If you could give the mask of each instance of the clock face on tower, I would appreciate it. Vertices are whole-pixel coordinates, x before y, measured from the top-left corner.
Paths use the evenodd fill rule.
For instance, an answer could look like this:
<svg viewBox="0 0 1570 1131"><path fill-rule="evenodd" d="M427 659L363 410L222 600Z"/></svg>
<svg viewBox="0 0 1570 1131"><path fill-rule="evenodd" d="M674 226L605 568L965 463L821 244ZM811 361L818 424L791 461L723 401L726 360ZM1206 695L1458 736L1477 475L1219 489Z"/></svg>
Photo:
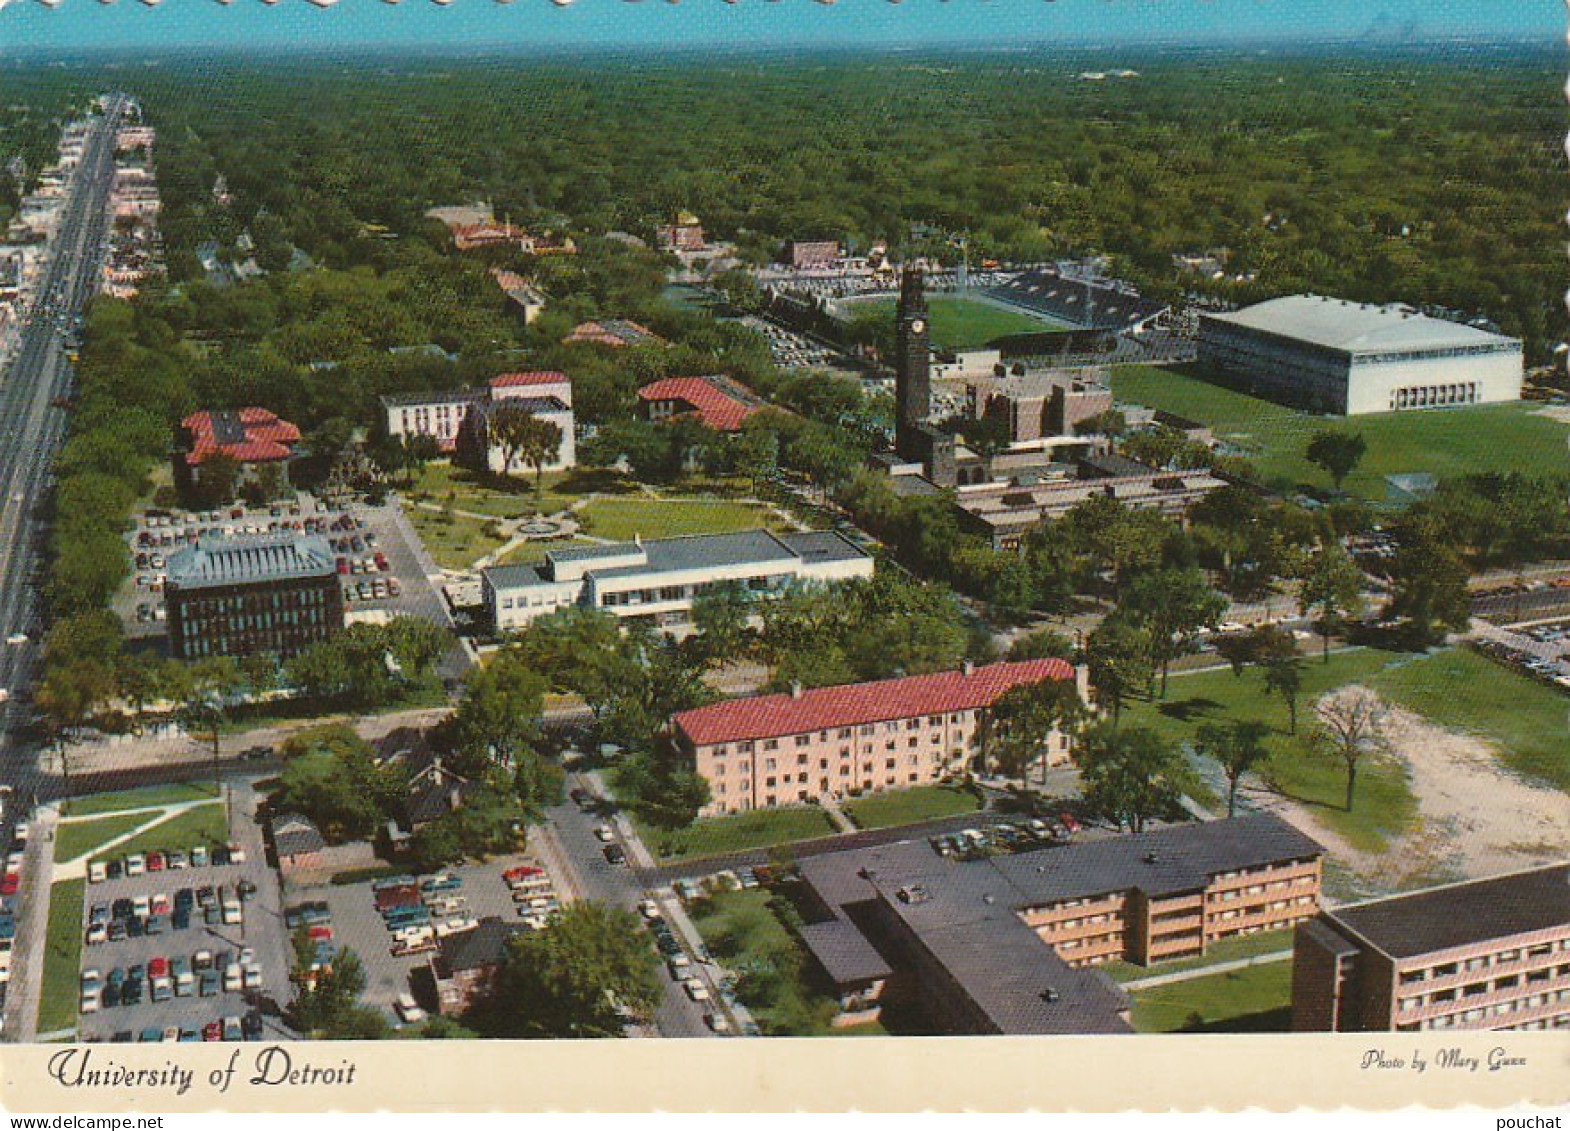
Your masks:
<svg viewBox="0 0 1570 1131"><path fill-rule="evenodd" d="M912 332L919 334L925 330L925 322L921 319L916 319L909 325Z"/></svg>

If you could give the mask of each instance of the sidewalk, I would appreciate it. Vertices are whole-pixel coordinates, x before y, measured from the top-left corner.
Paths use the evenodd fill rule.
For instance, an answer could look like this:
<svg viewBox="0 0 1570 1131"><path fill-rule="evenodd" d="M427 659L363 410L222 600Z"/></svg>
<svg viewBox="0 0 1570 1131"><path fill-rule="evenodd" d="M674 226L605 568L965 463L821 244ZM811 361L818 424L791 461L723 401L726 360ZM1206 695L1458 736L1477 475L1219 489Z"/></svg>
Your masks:
<svg viewBox="0 0 1570 1131"><path fill-rule="evenodd" d="M29 1044L38 1038L36 1027L41 994L53 880L53 847L57 812L51 805L36 810L30 822L22 891L27 893L22 902L20 921L12 947L13 963L4 1012L6 1041Z"/></svg>
<svg viewBox="0 0 1570 1131"><path fill-rule="evenodd" d="M1281 950L1251 957L1178 971L1119 983L1124 991L1135 991L1249 968L1254 966L1270 964L1288 960L1293 957L1293 950Z"/></svg>

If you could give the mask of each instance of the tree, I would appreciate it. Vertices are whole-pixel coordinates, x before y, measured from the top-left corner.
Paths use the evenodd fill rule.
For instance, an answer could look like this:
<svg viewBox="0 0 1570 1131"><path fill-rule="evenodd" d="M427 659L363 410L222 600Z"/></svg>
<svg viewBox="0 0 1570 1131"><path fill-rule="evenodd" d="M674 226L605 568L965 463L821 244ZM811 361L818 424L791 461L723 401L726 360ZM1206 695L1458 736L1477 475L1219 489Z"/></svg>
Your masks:
<svg viewBox="0 0 1570 1131"><path fill-rule="evenodd" d="M1137 575L1128 586L1120 609L1147 627L1153 663L1161 674L1161 697L1165 697L1170 664L1174 659L1192 650L1198 629L1217 625L1227 606L1225 598L1211 589L1198 569L1193 567L1174 567Z"/></svg>
<svg viewBox="0 0 1570 1131"><path fill-rule="evenodd" d="M624 1026L618 1009L646 1017L658 1001L661 991L656 957L637 918L625 910L591 902L573 903L553 916L544 929L510 939L490 998L471 1015L477 1027L499 1036L567 1038L620 1036Z"/></svg>
<svg viewBox="0 0 1570 1131"><path fill-rule="evenodd" d="M437 741L450 753L454 771L469 777L481 777L492 766L510 767L537 732L547 683L517 652L501 652L487 666L472 671L466 679L465 690L454 713L438 730Z"/></svg>
<svg viewBox="0 0 1570 1131"><path fill-rule="evenodd" d="M1343 629L1347 619L1362 612L1362 573L1343 548L1337 538L1327 538L1321 545L1319 552L1311 558L1308 569L1301 581L1298 598L1298 607L1301 615L1314 615L1316 627L1322 638L1322 659L1327 664L1330 636Z"/></svg>
<svg viewBox="0 0 1570 1131"><path fill-rule="evenodd" d="M1468 575L1443 524L1432 514L1418 513L1407 516L1396 528L1397 553L1391 569L1390 595L1385 612L1386 617L1404 619L1410 623L1414 644L1427 645L1435 637L1436 629L1461 631L1468 625L1471 607L1467 584Z"/></svg>
<svg viewBox="0 0 1570 1131"><path fill-rule="evenodd" d="M1007 652L1007 658L1012 661L1058 658L1073 662L1077 656L1078 650L1073 640L1066 635L1053 629L1046 628L1018 637L1011 642Z"/></svg>
<svg viewBox="0 0 1570 1131"><path fill-rule="evenodd" d="M290 1006L292 1027L311 1037L321 1039L377 1039L388 1035L388 1026L378 1012L358 1005L358 999L368 982L364 967L356 952L346 947L337 950L330 962L313 971L316 964L316 945L307 927L296 928L291 938L295 964L289 976L295 987L294 999Z"/></svg>
<svg viewBox="0 0 1570 1131"><path fill-rule="evenodd" d="M773 477L777 469L779 453L779 437L777 432L763 425L753 425L753 417L744 422L740 431L729 444L729 453L736 473L747 478L752 492L756 494L761 483Z"/></svg>
<svg viewBox="0 0 1570 1131"><path fill-rule="evenodd" d="M752 594L739 582L721 582L705 589L692 601L691 616L695 634L690 641L704 662L718 667L743 658L751 651L753 640L751 625L755 604Z"/></svg>
<svg viewBox="0 0 1570 1131"><path fill-rule="evenodd" d="M554 423L536 416L522 405L503 401L490 413L488 422L491 441L502 450L502 475L509 475L516 462L522 462L535 468L537 494L542 491L543 466L557 457L563 437L560 427Z"/></svg>
<svg viewBox="0 0 1570 1131"><path fill-rule="evenodd" d="M1178 803L1185 774L1181 753L1176 745L1158 733L1143 727L1118 729L1106 724L1097 724L1083 731L1078 744L1078 757L1086 802L1094 809L1135 833L1142 832L1150 820L1168 815Z"/></svg>
<svg viewBox="0 0 1570 1131"><path fill-rule="evenodd" d="M297 812L311 819L327 840L333 843L370 839L385 819L393 815L397 802L397 785L390 772L376 768L369 746L348 726L331 725L290 737L281 747L286 763L278 778L278 786L269 797L269 808L275 813Z"/></svg>
<svg viewBox="0 0 1570 1131"><path fill-rule="evenodd" d="M1262 661L1264 669L1264 687L1267 693L1281 695L1289 713L1289 733L1295 735L1297 731L1297 706L1303 677L1302 662L1295 653L1288 655L1272 655Z"/></svg>
<svg viewBox="0 0 1570 1131"><path fill-rule="evenodd" d="M534 671L550 673L552 689L580 695L597 720L620 693L637 677L636 643L630 634L624 634L615 616L601 610L574 606L558 610L531 622L519 638L515 647L519 660Z"/></svg>
<svg viewBox="0 0 1570 1131"><path fill-rule="evenodd" d="M1114 613L1090 633L1086 642L1086 655L1092 681L1099 702L1110 705L1113 726L1119 723L1124 701L1138 689L1147 687L1153 677L1148 630Z"/></svg>
<svg viewBox="0 0 1570 1131"><path fill-rule="evenodd" d="M1206 723L1197 730L1195 746L1196 752L1215 760L1220 764L1228 782L1228 818L1235 816L1236 797L1242 776L1268 759L1269 751L1265 744L1268 728L1262 723L1251 720L1242 720L1223 725Z"/></svg>
<svg viewBox="0 0 1570 1131"><path fill-rule="evenodd" d="M1333 430L1321 430L1312 436L1305 452L1306 459L1327 472L1331 476L1336 492L1341 491L1343 481L1358 466L1368 447L1361 433L1349 433Z"/></svg>
<svg viewBox="0 0 1570 1131"><path fill-rule="evenodd" d="M1053 737L1073 733L1087 712L1073 679L1048 679L1037 683L1015 686L998 698L986 714L982 727L981 744L984 761L1006 778L1024 778L1032 766L1049 762Z"/></svg>
<svg viewBox="0 0 1570 1131"><path fill-rule="evenodd" d="M1378 697L1366 688L1349 687L1321 700L1315 709L1315 724L1312 740L1313 749L1340 762L1346 770L1345 808L1349 813L1353 810L1356 779L1359 765L1367 757L1384 753L1390 747L1384 731L1386 713Z"/></svg>

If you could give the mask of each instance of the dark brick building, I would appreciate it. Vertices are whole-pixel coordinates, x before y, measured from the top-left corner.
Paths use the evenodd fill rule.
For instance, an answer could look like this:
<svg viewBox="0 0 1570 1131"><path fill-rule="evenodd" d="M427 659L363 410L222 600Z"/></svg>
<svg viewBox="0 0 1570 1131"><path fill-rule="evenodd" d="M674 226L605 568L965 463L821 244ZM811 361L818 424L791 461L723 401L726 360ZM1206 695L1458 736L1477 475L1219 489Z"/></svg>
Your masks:
<svg viewBox="0 0 1570 1131"><path fill-rule="evenodd" d="M287 657L343 629L343 602L332 553L323 537L286 535L242 538L203 538L169 556L165 594L172 656L183 660L269 651Z"/></svg>

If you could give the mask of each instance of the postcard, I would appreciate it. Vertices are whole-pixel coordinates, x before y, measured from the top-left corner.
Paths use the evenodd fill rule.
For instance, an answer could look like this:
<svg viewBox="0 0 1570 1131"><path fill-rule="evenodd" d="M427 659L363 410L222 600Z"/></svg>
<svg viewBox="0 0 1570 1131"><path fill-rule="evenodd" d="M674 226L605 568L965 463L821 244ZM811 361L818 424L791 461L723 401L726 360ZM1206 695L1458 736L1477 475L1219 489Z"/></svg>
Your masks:
<svg viewBox="0 0 1570 1131"><path fill-rule="evenodd" d="M1566 309L1563 13L1484 0L1264 3L698 3L14 3L0 6L0 923L0 1101L13 1110L405 1109L940 1110L1550 1106L1570 1101L1570 337Z"/></svg>

